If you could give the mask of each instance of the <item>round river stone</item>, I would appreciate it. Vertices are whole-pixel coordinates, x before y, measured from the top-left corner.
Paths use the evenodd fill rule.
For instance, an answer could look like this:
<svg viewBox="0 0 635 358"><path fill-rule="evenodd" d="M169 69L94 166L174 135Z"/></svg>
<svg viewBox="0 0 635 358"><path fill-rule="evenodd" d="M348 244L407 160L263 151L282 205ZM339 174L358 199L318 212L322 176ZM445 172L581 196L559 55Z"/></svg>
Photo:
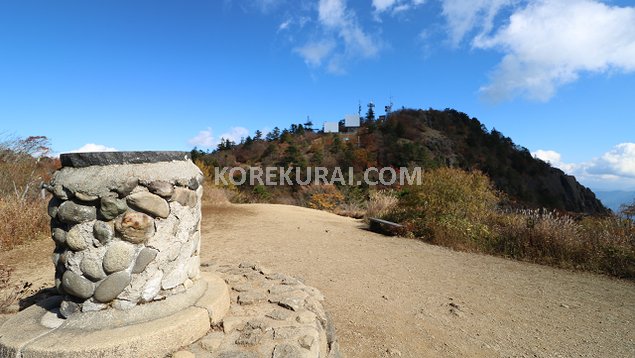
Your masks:
<svg viewBox="0 0 635 358"><path fill-rule="evenodd" d="M128 196L127 201L128 205L133 208L146 213L154 217L167 218L170 212L169 206L166 200L157 195L153 194L149 192L138 192Z"/></svg>
<svg viewBox="0 0 635 358"><path fill-rule="evenodd" d="M146 240L154 235L155 231L154 219L146 214L138 212L128 212L118 218L115 222L115 228L118 234L125 240L135 244L145 242Z"/></svg>
<svg viewBox="0 0 635 358"><path fill-rule="evenodd" d="M106 196L101 198L100 205L100 210L99 212L102 217L107 220L111 220L127 210L127 206L125 201L117 198L113 196Z"/></svg>
<svg viewBox="0 0 635 358"><path fill-rule="evenodd" d="M150 182L147 186L150 192L165 198L171 197L174 191L174 186L170 183L166 181L162 180L157 180Z"/></svg>
<svg viewBox="0 0 635 358"><path fill-rule="evenodd" d="M94 290L94 284L87 279L69 270L67 270L62 277L62 286L65 292L77 297L84 299L89 298L93 294Z"/></svg>
<svg viewBox="0 0 635 358"><path fill-rule="evenodd" d="M121 271L110 275L99 285L95 291L94 295L94 299L99 302L103 302L105 303L113 300L130 284L131 280L131 275L125 271Z"/></svg>
<svg viewBox="0 0 635 358"><path fill-rule="evenodd" d="M95 220L96 216L96 208L93 206L89 206L77 204L72 201L66 201L59 206L57 215L59 220L65 223L72 224L76 224L87 221Z"/></svg>
<svg viewBox="0 0 635 358"><path fill-rule="evenodd" d="M85 237L86 233L81 225L77 225L72 228L69 231L66 235L66 244L71 250L76 251L80 251L85 249L88 247L87 238Z"/></svg>
<svg viewBox="0 0 635 358"><path fill-rule="evenodd" d="M114 234L114 230L112 225L106 222L100 221L96 221L93 228L93 233L95 237L103 246L107 243L113 238Z"/></svg>
<svg viewBox="0 0 635 358"><path fill-rule="evenodd" d="M136 259L135 264L132 270L132 273L140 273L144 271L147 266L158 254L158 250L146 247L140 251L140 252Z"/></svg>
<svg viewBox="0 0 635 358"><path fill-rule="evenodd" d="M135 248L132 244L122 241L118 241L111 243L103 259L103 267L105 272L110 273L124 270L129 267L132 262L133 257L135 252Z"/></svg>

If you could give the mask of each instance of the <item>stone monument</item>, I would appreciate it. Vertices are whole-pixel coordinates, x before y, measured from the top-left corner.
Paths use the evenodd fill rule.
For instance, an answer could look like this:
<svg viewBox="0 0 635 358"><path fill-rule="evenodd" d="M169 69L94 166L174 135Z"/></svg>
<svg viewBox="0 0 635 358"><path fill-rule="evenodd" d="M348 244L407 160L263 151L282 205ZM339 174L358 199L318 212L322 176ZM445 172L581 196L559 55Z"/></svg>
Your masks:
<svg viewBox="0 0 635 358"><path fill-rule="evenodd" d="M53 194L48 209L51 220L51 235L56 245L52 259L55 266L55 286L57 294L23 310L0 325L0 357L139 357L194 356L253 357L340 357L333 325L322 305L324 297L318 290L293 277L271 271L258 264L243 263L237 264L200 263L202 174L185 152L107 152L65 154L61 156L62 167L45 187Z"/></svg>
<svg viewBox="0 0 635 358"><path fill-rule="evenodd" d="M45 357L61 355L68 356L162 356L205 335L212 325L217 324L229 308L228 288L223 280L211 273L201 274L199 268L201 205L203 175L185 152L105 152L101 153L74 153L61 155L62 168L55 173L51 183L45 186L53 195L48 208L51 219L51 235L56 244L52 259L55 266L55 286L60 294L19 313L0 328L0 357L11 356Z"/></svg>
<svg viewBox="0 0 635 358"><path fill-rule="evenodd" d="M54 176L49 188L54 196L49 205L52 233L56 248L53 259L56 269L56 287L65 298L59 311L66 317L78 310L85 312L112 308L127 310L138 304L161 300L167 296L185 291L199 278L199 259L202 182L203 177L199 169L181 152L114 152L102 153L65 154L61 156L63 167Z"/></svg>

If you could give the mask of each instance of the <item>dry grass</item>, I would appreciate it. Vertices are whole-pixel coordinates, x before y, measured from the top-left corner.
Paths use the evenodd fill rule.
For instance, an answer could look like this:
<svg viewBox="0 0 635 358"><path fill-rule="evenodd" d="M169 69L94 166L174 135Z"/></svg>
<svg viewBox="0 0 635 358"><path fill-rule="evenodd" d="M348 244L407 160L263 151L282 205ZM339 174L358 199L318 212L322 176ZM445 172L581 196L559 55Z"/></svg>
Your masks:
<svg viewBox="0 0 635 358"><path fill-rule="evenodd" d="M0 314L7 313L14 313L29 306L42 299L47 297L56 292L54 288L45 288L43 287L35 288L31 282L22 281L16 282L12 280L13 269L7 266L0 264Z"/></svg>
<svg viewBox="0 0 635 358"><path fill-rule="evenodd" d="M9 250L15 246L27 241L47 237L49 234L49 229L50 219L47 214L47 200L35 199L28 201L20 201L10 197L6 198L0 197L0 251Z"/></svg>
<svg viewBox="0 0 635 358"><path fill-rule="evenodd" d="M233 196L230 190L222 187L215 186L205 183L204 186L202 201L208 204L221 206L230 204L230 197Z"/></svg>
<svg viewBox="0 0 635 358"><path fill-rule="evenodd" d="M491 223L494 233L486 251L500 254L519 259L568 268L572 268L604 273L625 278L635 278L635 226L632 221L613 216L601 217L592 217L576 220L570 216L542 210L526 210L512 213L499 213Z"/></svg>
<svg viewBox="0 0 635 358"><path fill-rule="evenodd" d="M366 218L373 217L383 217L394 210L398 204L399 200L393 191L383 190L371 191L369 195L370 197L367 206L366 215L365 213Z"/></svg>
<svg viewBox="0 0 635 358"><path fill-rule="evenodd" d="M12 270L8 267L0 264L0 313L6 312L8 308L16 301L18 296L18 292L17 287L11 284L11 278Z"/></svg>
<svg viewBox="0 0 635 358"><path fill-rule="evenodd" d="M400 205L381 217L403 223L405 228L404 234L424 239L432 243L460 250L481 252L560 267L578 269L608 274L619 277L635 279L635 226L632 221L614 216L577 219L565 214L543 210L501 211L495 204L500 201L500 194L493 190L487 177L477 172L469 173L454 169L444 168L425 173L422 186L407 188L400 199Z"/></svg>
<svg viewBox="0 0 635 358"><path fill-rule="evenodd" d="M356 202L347 202L341 204L334 209L334 213L338 215L360 219L366 217L367 210L364 206Z"/></svg>

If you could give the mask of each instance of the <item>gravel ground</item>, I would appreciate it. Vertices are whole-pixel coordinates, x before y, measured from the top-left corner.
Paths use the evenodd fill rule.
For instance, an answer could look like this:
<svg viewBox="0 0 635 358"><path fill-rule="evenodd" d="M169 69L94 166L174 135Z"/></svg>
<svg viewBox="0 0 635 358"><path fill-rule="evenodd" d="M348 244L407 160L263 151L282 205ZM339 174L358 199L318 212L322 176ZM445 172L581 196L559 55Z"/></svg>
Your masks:
<svg viewBox="0 0 635 358"><path fill-rule="evenodd" d="M276 271L302 278L306 284L318 288L326 296L325 307L334 321L342 353L348 357L458 357L635 357L635 283L598 275L569 271L482 255L458 252L410 239L383 236L367 231L360 221L310 209L281 205L249 204L250 205L204 206L202 260L233 264L245 261L258 262ZM52 239L28 244L0 254L0 261L15 268L14 280L33 282L33 287L52 286L53 268L50 258L53 247Z"/></svg>

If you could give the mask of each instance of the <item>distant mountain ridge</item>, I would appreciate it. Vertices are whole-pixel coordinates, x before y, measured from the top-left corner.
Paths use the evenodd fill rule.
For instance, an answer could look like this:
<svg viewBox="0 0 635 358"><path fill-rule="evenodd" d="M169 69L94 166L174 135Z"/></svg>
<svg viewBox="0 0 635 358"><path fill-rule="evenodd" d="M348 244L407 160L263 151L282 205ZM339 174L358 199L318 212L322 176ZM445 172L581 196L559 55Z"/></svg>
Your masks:
<svg viewBox="0 0 635 358"><path fill-rule="evenodd" d="M635 191L629 191L615 190L611 191L595 190L594 192L604 205L612 210L616 213L619 212L621 204L631 204L635 199Z"/></svg>
<svg viewBox="0 0 635 358"><path fill-rule="evenodd" d="M457 167L467 170L480 170L489 176L497 188L507 194L513 207L544 208L590 214L602 214L610 212L596 197L592 191L582 185L573 177L539 159L533 157L526 148L514 144L512 140L494 129L490 131L478 120L454 109L436 110L419 110L403 109L376 120L370 112L357 129L344 128L344 123L340 121L340 131L345 133L326 133L311 130L312 123L294 124L288 129L281 130L276 128L264 137L259 132L254 138L247 137L238 144L226 141L220 144L218 149L210 154L194 150L193 157L198 157L216 166L252 165L352 167L359 171L369 167L406 167L419 166L426 168L445 166Z"/></svg>

